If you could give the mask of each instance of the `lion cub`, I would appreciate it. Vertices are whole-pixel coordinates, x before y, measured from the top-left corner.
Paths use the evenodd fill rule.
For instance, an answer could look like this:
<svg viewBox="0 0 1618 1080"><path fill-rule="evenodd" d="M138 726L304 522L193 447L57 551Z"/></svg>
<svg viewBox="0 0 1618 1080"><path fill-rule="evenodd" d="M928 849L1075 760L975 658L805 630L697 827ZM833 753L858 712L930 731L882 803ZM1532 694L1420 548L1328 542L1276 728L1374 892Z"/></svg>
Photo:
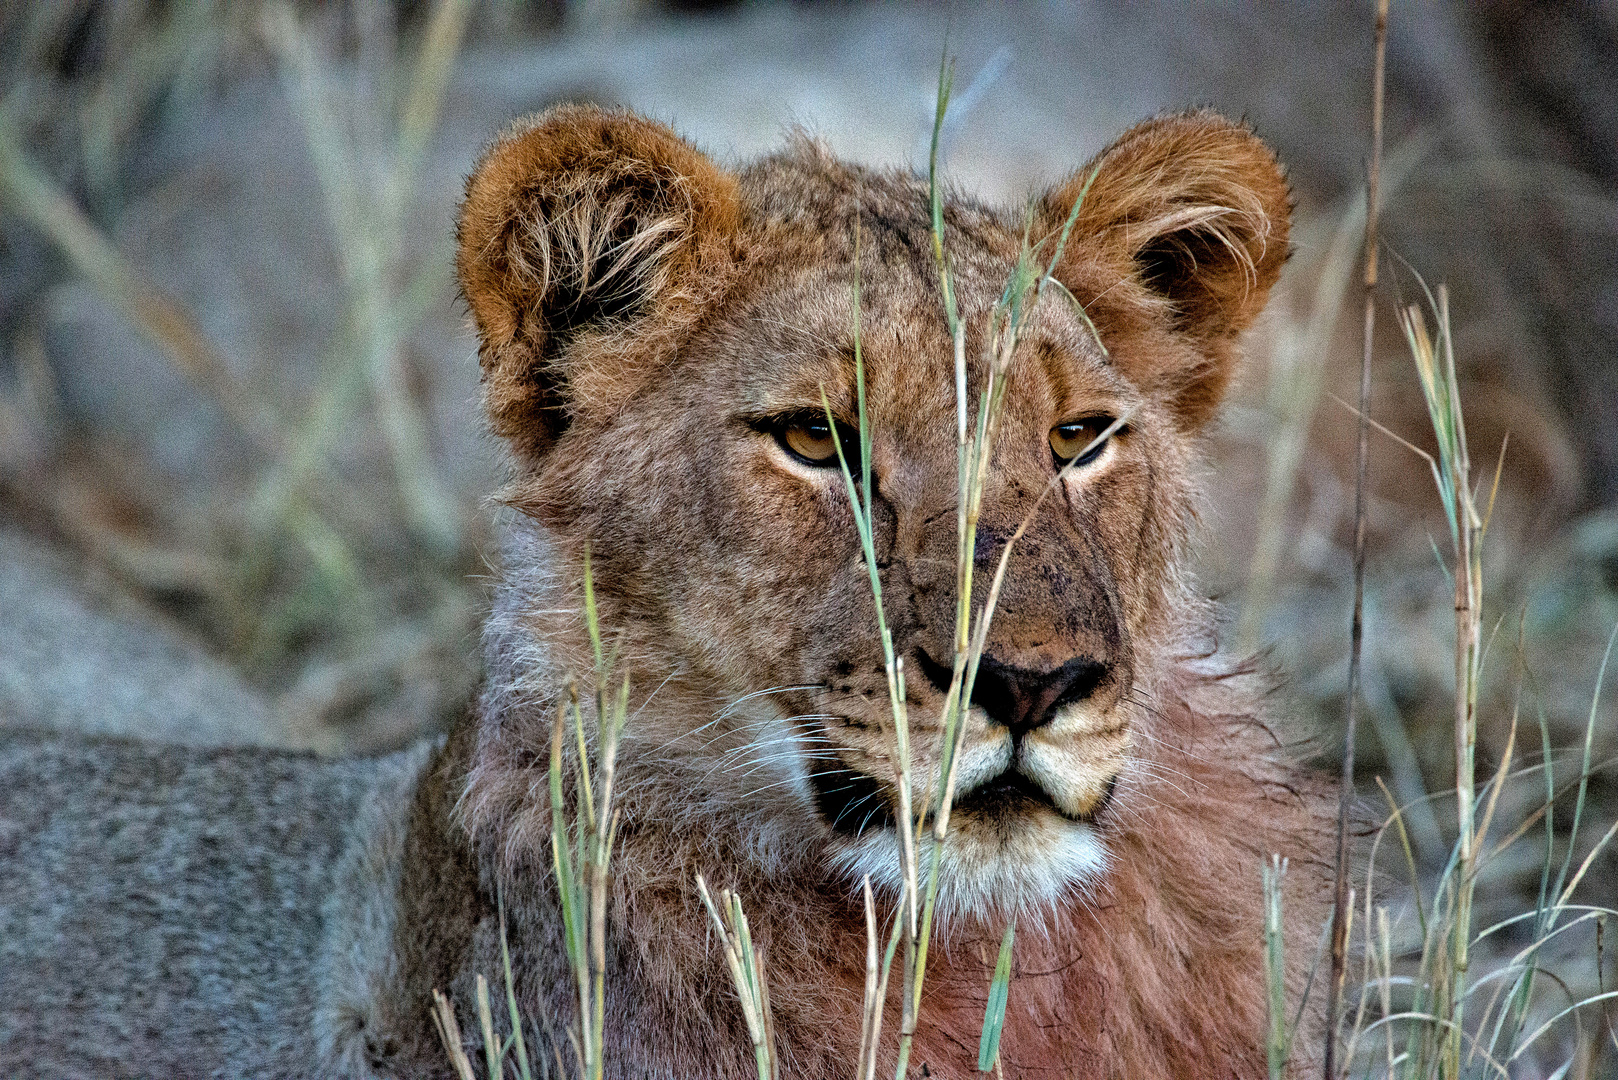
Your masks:
<svg viewBox="0 0 1618 1080"><path fill-rule="evenodd" d="M840 163L807 139L737 171L723 169L662 126L626 113L562 106L500 138L470 178L459 222L457 271L479 335L488 418L512 452L502 580L484 635L485 689L447 742L372 762L9 736L0 745L0 1070L38 1076L450 1076L427 1009L437 987L471 1018L475 975L499 976L499 897L529 1046L552 1062L577 1011L553 882L547 778L551 725L573 674L593 671L579 593L587 544L601 613L634 694L617 762L621 815L609 927L606 1056L614 1077L753 1077L741 1013L692 883L697 872L743 896L767 970L782 1074L815 1079L854 1074L866 941L858 883L868 874L889 906L898 894L894 741L874 606L837 452L857 453L852 291L857 247L874 530L886 618L906 666L919 786L936 770L936 721L950 677L955 605L957 391L924 180ZM1289 191L1272 153L1243 126L1197 111L1147 120L1031 204L1006 211L954 196L943 207L945 250L965 331L969 412L983 383L988 319L1026 242L1055 281L1025 320L983 498L974 605L1020 524L967 719L913 1070L934 1077L972 1077L994 945L1008 919L1020 922L1001 1056L1007 1076L1255 1077L1265 1072L1259 864L1271 851L1294 856L1291 956L1305 959L1324 910L1331 788L1277 756L1261 707L1266 685L1207 649L1212 617L1185 568L1200 496L1200 437L1235 369L1239 336L1259 312L1288 255Z"/></svg>

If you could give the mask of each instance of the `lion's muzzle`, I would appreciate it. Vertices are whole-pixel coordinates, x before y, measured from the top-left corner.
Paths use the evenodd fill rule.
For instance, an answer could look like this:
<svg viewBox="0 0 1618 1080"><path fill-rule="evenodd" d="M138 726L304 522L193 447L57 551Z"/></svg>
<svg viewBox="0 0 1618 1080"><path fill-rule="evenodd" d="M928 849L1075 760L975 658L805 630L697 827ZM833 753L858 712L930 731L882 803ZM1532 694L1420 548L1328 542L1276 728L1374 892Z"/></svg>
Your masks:
<svg viewBox="0 0 1618 1080"><path fill-rule="evenodd" d="M960 792L958 808L966 813L982 813L1003 817L1046 807L1074 820L1089 820L1103 807L1123 766L1129 743L1129 728L1118 706L1114 670L1091 656L1078 656L1048 671L1016 667L986 656L981 661L972 692L972 703L982 709L989 721L984 742L1005 741L1003 769Z"/></svg>

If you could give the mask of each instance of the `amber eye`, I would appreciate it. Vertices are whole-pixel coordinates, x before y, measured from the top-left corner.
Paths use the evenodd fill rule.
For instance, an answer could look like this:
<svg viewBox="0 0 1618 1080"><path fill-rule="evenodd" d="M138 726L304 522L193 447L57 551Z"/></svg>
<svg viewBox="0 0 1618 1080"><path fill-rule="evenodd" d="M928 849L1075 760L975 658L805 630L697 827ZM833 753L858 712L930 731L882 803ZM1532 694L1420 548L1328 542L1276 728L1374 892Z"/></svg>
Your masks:
<svg viewBox="0 0 1618 1080"><path fill-rule="evenodd" d="M1108 439L1098 440L1114 421L1110 416L1098 415L1064 423L1051 429L1049 436L1050 445L1058 467L1064 466L1071 462L1082 466L1096 459L1106 447Z"/></svg>
<svg viewBox="0 0 1618 1080"><path fill-rule="evenodd" d="M835 431L824 415L794 415L778 419L771 426L778 444L789 454L804 464L816 467L839 468L837 439L841 438L845 457L851 469L858 469L858 438L840 423Z"/></svg>

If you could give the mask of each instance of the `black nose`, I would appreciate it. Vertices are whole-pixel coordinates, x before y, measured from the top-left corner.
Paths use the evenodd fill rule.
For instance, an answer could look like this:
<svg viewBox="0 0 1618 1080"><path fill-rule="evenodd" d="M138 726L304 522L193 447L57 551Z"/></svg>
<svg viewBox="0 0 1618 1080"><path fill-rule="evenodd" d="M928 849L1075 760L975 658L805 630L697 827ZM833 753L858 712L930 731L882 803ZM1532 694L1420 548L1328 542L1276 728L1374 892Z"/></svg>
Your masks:
<svg viewBox="0 0 1618 1080"><path fill-rule="evenodd" d="M1093 694L1108 673L1105 665L1089 657L1075 658L1050 671L1038 671L1010 666L985 655L981 661L973 688L972 701L983 708L991 720L1008 728L1015 738L1047 724L1062 706L1085 700Z"/></svg>
<svg viewBox="0 0 1618 1080"><path fill-rule="evenodd" d="M1008 728L1016 738L1049 722L1059 708L1089 698L1108 676L1106 664L1089 657L1076 658L1051 671L1037 671L1004 664L986 655L980 662L972 693L973 703L983 708L991 720ZM952 669L936 662L923 650L917 650L916 658L931 684L941 693L947 693L952 678Z"/></svg>

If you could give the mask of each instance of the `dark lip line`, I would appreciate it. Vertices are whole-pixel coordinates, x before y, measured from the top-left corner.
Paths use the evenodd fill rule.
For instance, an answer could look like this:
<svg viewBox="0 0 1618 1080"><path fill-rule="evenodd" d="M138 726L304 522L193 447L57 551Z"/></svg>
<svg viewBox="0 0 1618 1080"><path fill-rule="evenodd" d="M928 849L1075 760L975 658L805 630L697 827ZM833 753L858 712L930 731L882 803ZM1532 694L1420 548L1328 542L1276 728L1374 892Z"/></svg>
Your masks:
<svg viewBox="0 0 1618 1080"><path fill-rule="evenodd" d="M811 787L815 791L817 809L834 831L856 837L871 829L896 829L891 800L873 775L847 766L839 756L832 768L818 768L812 763L808 770ZM1110 801L1114 780L1091 813L1075 816L1064 811L1045 787L1021 772L1014 761L997 774L956 795L952 801L952 812L989 809L984 803L998 799L1018 798L1050 810L1065 820L1081 824L1092 824ZM865 810L858 826L848 820L850 809ZM825 736L824 718L816 717L812 726ZM836 813L829 812L835 803Z"/></svg>
<svg viewBox="0 0 1618 1080"><path fill-rule="evenodd" d="M1060 808L1046 788L1021 772L1013 763L997 775L980 783L963 793L958 793L952 803L952 810L972 810L974 802L1018 797L1050 809L1065 819L1072 821L1081 821L1086 819L1072 817Z"/></svg>

